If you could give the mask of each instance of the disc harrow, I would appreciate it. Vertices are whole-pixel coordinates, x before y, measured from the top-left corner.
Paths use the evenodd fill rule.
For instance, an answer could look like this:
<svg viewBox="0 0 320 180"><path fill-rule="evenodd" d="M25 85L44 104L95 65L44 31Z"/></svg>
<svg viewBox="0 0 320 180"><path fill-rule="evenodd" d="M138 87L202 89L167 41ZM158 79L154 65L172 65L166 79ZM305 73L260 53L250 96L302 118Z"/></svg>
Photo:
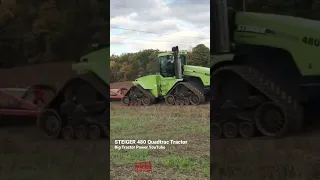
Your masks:
<svg viewBox="0 0 320 180"><path fill-rule="evenodd" d="M300 132L303 126L303 109L298 100L291 93L289 94L285 87L275 83L274 81L254 68L246 66L227 66L216 70L212 76L212 81L216 87L211 91L214 99L211 103L211 136L213 139L228 138L235 138L239 136L246 138L254 137L259 134L264 136L275 137L279 137L291 132ZM239 77L247 83L250 91L249 96L244 98L231 98L232 95L225 95L218 91L223 88L222 81L230 82L230 80L223 79L219 79L219 75L224 73L231 73ZM233 87L235 93L238 91L237 86ZM237 95L241 96L242 94Z"/></svg>
<svg viewBox="0 0 320 180"><path fill-rule="evenodd" d="M69 80L52 101L47 105L38 118L38 123L40 127L46 135L52 138L62 138L66 140L77 139L79 140L84 139L98 139L104 137L109 137L109 117L110 113L109 109L110 107L109 101L110 97L109 92L109 87L102 82L98 77L93 74L85 74Z"/></svg>

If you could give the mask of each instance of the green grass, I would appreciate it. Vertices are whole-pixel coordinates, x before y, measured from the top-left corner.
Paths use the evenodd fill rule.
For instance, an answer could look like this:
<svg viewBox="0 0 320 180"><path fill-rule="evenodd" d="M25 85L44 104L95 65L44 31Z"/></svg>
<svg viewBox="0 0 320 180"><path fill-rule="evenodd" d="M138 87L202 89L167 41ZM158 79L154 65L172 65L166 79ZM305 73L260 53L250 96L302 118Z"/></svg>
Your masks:
<svg viewBox="0 0 320 180"><path fill-rule="evenodd" d="M112 103L111 120L111 178L114 179L203 179L209 179L210 168L209 143L209 105L203 105L196 107L175 107L154 105L149 107L142 108L136 107L128 107L122 106L117 103ZM130 140L183 140L189 143L182 145L165 145L165 150L160 149L138 150L118 150L114 149L114 140L121 140L119 139ZM152 173L139 173L135 172L134 163L141 161L151 161L154 169Z"/></svg>

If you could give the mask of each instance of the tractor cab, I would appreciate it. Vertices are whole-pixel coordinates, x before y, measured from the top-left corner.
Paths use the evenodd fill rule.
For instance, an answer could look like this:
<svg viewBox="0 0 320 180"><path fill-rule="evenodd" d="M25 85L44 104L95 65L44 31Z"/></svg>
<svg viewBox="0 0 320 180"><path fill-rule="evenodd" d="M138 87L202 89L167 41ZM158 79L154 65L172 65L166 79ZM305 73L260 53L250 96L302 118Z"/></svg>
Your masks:
<svg viewBox="0 0 320 180"><path fill-rule="evenodd" d="M181 70L183 70L183 66L187 64L187 51L177 51L177 55L176 59L177 59L175 62L175 49L173 49L173 51L161 53L158 56L158 58L160 66L160 74L164 77L172 77L176 76L176 72L177 68L174 68L180 66ZM181 65L177 66L176 67L175 63Z"/></svg>

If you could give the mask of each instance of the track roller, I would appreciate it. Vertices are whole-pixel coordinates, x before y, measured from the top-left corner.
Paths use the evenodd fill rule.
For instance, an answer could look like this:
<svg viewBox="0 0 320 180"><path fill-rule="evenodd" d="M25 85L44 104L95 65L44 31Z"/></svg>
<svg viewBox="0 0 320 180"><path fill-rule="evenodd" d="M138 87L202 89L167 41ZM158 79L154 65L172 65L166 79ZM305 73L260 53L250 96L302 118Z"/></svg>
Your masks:
<svg viewBox="0 0 320 180"><path fill-rule="evenodd" d="M249 122L242 122L241 124L240 122L239 129L239 135L240 133L241 137L246 138L250 138L255 136L256 129L255 128L254 124Z"/></svg>
<svg viewBox="0 0 320 180"><path fill-rule="evenodd" d="M87 137L87 128L83 125L79 125L81 126L77 126L74 131L74 134L75 138L80 140L88 138Z"/></svg>
<svg viewBox="0 0 320 180"><path fill-rule="evenodd" d="M148 106L152 104L152 100L150 96L144 95L143 94L142 100L143 101L141 101L144 106Z"/></svg>
<svg viewBox="0 0 320 180"><path fill-rule="evenodd" d="M165 100L166 104L171 105L175 105L175 97L173 95L169 95L165 97Z"/></svg>
<svg viewBox="0 0 320 180"><path fill-rule="evenodd" d="M101 134L101 130L99 126L97 125L90 125L88 129L88 138L91 139L95 140L100 138Z"/></svg>
<svg viewBox="0 0 320 180"><path fill-rule="evenodd" d="M228 122L226 123L224 123L222 128L224 137L229 138L235 138L237 137L239 133L238 126L237 127L236 123Z"/></svg>
<svg viewBox="0 0 320 180"><path fill-rule="evenodd" d="M72 126L66 126L62 128L62 138L66 140L69 140L74 139L74 131Z"/></svg>
<svg viewBox="0 0 320 180"><path fill-rule="evenodd" d="M199 105L201 102L200 97L197 95L194 94L189 97L190 101L191 104L194 105Z"/></svg>

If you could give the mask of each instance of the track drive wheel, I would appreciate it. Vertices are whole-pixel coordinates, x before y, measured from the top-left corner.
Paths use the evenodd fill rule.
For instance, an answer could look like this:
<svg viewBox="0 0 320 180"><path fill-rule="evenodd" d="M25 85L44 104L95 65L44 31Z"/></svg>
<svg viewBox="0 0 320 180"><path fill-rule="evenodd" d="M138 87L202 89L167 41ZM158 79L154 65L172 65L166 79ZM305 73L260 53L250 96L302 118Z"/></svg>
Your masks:
<svg viewBox="0 0 320 180"><path fill-rule="evenodd" d="M90 127L89 125L88 132L88 138L94 140L99 139L101 136L101 130L99 126L97 125L91 125Z"/></svg>
<svg viewBox="0 0 320 180"><path fill-rule="evenodd" d="M276 103L272 102L268 102L263 104L259 107L258 108L255 113L255 119L257 128L263 135L273 137L279 137L285 135L288 131L288 121L282 109Z"/></svg>
<svg viewBox="0 0 320 180"><path fill-rule="evenodd" d="M212 123L211 126L211 131L210 129L211 133L211 138L214 139L220 139L222 135L222 128L220 123Z"/></svg>
<svg viewBox="0 0 320 180"><path fill-rule="evenodd" d="M74 131L72 126L65 126L64 128L63 126L62 133L62 138L66 140L70 140L74 138Z"/></svg>
<svg viewBox="0 0 320 180"><path fill-rule="evenodd" d="M40 115L38 119L38 123L43 132L48 136L53 138L57 138L59 136L61 129L62 125L62 121L60 117L56 111L52 109L45 109Z"/></svg>
<svg viewBox="0 0 320 180"><path fill-rule="evenodd" d="M250 138L254 136L255 134L255 129L256 131L254 124L249 122L242 122L241 124L240 122L239 130L239 134L244 138Z"/></svg>
<svg viewBox="0 0 320 180"><path fill-rule="evenodd" d="M175 105L175 97L172 95L168 95L165 99L166 104L171 105Z"/></svg>
<svg viewBox="0 0 320 180"><path fill-rule="evenodd" d="M198 95L194 94L192 94L189 98L191 104L194 105L199 105L201 102L200 97Z"/></svg>
<svg viewBox="0 0 320 180"><path fill-rule="evenodd" d="M227 138L235 138L237 137L239 132L238 129L237 125L235 123L227 122L229 123L224 123L223 126L222 131L223 129L223 135Z"/></svg>

